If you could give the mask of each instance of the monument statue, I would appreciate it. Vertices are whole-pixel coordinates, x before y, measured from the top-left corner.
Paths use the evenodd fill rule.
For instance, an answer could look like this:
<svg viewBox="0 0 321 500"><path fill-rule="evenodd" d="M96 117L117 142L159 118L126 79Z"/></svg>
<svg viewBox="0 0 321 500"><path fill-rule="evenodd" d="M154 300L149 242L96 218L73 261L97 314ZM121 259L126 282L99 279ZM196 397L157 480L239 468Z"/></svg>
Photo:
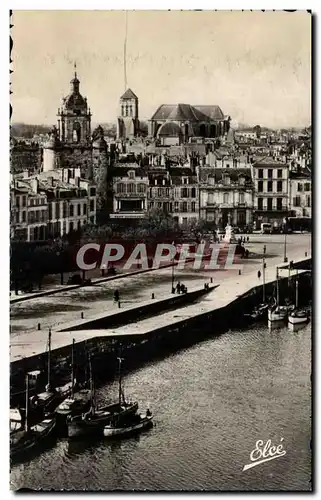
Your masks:
<svg viewBox="0 0 321 500"><path fill-rule="evenodd" d="M231 217L229 213L228 215L228 222L225 228L225 232L224 241L228 243L236 243L236 239L233 228L231 224Z"/></svg>

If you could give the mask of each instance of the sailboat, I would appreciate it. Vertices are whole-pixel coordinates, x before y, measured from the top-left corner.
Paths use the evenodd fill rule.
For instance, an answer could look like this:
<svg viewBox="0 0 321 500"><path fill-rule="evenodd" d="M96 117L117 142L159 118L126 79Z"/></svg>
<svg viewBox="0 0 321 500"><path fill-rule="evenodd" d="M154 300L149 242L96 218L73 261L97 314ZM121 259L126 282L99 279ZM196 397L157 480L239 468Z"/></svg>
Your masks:
<svg viewBox="0 0 321 500"><path fill-rule="evenodd" d="M50 412L54 411L58 404L70 393L72 384L68 383L61 387L52 388L51 371L51 329L49 329L48 340L48 356L47 373L48 371L47 380L47 384L44 392L36 394L30 398L31 408L32 412L38 415L41 415L45 412Z"/></svg>
<svg viewBox="0 0 321 500"><path fill-rule="evenodd" d="M55 417L49 417L45 418L37 424L30 426L29 423L29 376L27 373L26 380L26 406L24 418L24 425L22 425L20 430L10 433L10 451L11 459L22 453L35 447L52 433L55 427L56 421Z"/></svg>
<svg viewBox="0 0 321 500"><path fill-rule="evenodd" d="M95 395L92 372L92 364L90 358L90 374L91 396L91 402L89 411L86 413L81 413L75 416L70 416L67 418L68 432L68 438L75 438L90 434L102 433L104 426L108 424L113 416L117 414L119 419L123 419L137 412L138 406L138 402L126 402L122 385L121 365L123 358L119 358L119 379L118 383L119 387L118 396L118 402L96 408Z"/></svg>
<svg viewBox="0 0 321 500"><path fill-rule="evenodd" d="M283 321L286 319L288 312L288 308L285 306L280 306L279 301L280 303L279 296L279 271L277 267L276 281L277 291L277 293L276 304L268 309L268 321L269 323L274 322Z"/></svg>
<svg viewBox="0 0 321 500"><path fill-rule="evenodd" d="M56 409L57 419L57 423L60 428L66 426L67 416L74 416L80 413L85 412L89 410L91 405L91 389L81 389L75 392L75 374L74 351L74 346L75 342L74 338L72 343L71 376L71 392L70 396L63 400Z"/></svg>
<svg viewBox="0 0 321 500"><path fill-rule="evenodd" d="M265 249L264 247L264 252L262 265L263 285L263 289L262 287L263 292L262 303L255 307L252 311L248 313L244 313L245 317L255 321L256 320L265 319L269 308L269 304L266 300L265 279Z"/></svg>
<svg viewBox="0 0 321 500"><path fill-rule="evenodd" d="M301 325L307 323L309 320L309 316L306 310L305 309L301 309L301 311L298 307L298 291L299 283L297 278L296 280L296 292L295 309L289 314L288 319L288 325L291 329L292 328L296 325Z"/></svg>
<svg viewBox="0 0 321 500"><path fill-rule="evenodd" d="M148 409L145 415L137 413L132 416L128 419L122 422L117 418L113 418L110 423L105 426L103 432L105 438L113 439L127 437L131 435L136 434L152 427L153 427L153 416Z"/></svg>

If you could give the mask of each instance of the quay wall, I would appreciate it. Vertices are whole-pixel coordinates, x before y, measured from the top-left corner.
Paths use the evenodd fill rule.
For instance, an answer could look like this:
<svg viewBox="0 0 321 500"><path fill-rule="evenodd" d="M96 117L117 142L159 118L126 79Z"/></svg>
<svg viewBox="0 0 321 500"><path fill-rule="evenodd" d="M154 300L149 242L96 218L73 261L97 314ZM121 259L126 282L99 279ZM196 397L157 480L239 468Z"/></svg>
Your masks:
<svg viewBox="0 0 321 500"><path fill-rule="evenodd" d="M116 374L117 362L116 358L121 346L122 355L126 360L126 369L130 370L144 363L166 356L167 353L179 350L202 340L220 335L229 329L246 327L247 321L244 317L244 312L249 311L257 304L262 302L263 288L261 283L237 297L226 306L185 319L173 325L157 328L157 321L155 317L155 328L142 335L138 333L119 337L113 337L99 336L99 329L96 336L88 340L77 343L75 347L75 362L79 368L79 379L83 378L88 364L88 354L92 357L94 371L102 381L112 378ZM11 363L11 393L23 389L25 372L38 369L46 373L46 353L41 355L25 358ZM58 380L70 377L71 350L69 345L52 352L52 369ZM303 272L296 277L300 284L300 303L305 306L312 296L311 273ZM287 297L294 299L295 293L294 278L280 277L279 282L280 297L281 301ZM266 295L270 296L275 292L276 280L266 284Z"/></svg>
<svg viewBox="0 0 321 500"><path fill-rule="evenodd" d="M59 332L102 329L113 328L137 321L147 317L150 317L193 302L218 287L219 285L209 286L209 290L200 289L189 292L186 294L176 294L169 298L159 300L136 306L126 310L116 309L115 313L103 314L95 318L73 322L59 329ZM117 308L116 303L114 308Z"/></svg>

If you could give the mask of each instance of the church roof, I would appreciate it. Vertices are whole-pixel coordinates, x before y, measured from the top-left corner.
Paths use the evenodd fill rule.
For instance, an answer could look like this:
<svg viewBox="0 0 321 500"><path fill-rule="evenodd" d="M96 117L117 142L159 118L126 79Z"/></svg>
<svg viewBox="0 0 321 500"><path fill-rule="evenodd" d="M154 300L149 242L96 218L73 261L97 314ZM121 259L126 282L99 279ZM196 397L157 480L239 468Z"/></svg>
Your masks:
<svg viewBox="0 0 321 500"><path fill-rule="evenodd" d="M166 120L191 121L195 122L199 121L220 120L224 120L224 115L222 111L218 106L212 105L196 106L192 106L188 104L176 104L172 105L162 104L156 111L150 120Z"/></svg>
<svg viewBox="0 0 321 500"><path fill-rule="evenodd" d="M138 98L130 88L125 91L125 92L121 97L121 99L138 99Z"/></svg>
<svg viewBox="0 0 321 500"><path fill-rule="evenodd" d="M196 105L198 106L194 106L194 108L204 114L209 118L212 120L224 120L224 115L221 109L218 105Z"/></svg>
<svg viewBox="0 0 321 500"><path fill-rule="evenodd" d="M64 99L64 103L65 107L69 108L78 107L86 107L87 103L86 104L86 99L79 93L71 93Z"/></svg>

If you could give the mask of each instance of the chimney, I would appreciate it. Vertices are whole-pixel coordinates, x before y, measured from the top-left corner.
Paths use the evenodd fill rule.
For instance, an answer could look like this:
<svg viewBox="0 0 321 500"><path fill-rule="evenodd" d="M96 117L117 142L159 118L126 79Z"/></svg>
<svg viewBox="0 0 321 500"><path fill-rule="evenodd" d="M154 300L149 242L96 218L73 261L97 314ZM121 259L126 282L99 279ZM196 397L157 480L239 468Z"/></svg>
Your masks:
<svg viewBox="0 0 321 500"><path fill-rule="evenodd" d="M54 185L54 179L51 175L51 177L48 177L48 183L50 187L53 187Z"/></svg>
<svg viewBox="0 0 321 500"><path fill-rule="evenodd" d="M29 174L28 170L24 170L23 173L23 179L28 179L29 178Z"/></svg>
<svg viewBox="0 0 321 500"><path fill-rule="evenodd" d="M79 176L75 176L75 187L76 185L79 189L80 185L80 178Z"/></svg>

